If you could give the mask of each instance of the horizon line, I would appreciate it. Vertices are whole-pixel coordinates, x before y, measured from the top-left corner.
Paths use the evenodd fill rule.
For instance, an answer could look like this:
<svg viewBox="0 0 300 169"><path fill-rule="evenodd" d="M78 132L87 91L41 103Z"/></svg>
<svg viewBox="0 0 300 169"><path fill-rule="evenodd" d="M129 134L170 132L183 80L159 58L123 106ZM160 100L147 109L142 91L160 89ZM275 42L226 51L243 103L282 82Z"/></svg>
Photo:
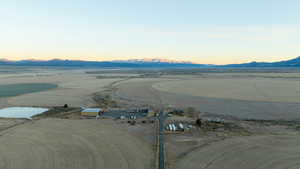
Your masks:
<svg viewBox="0 0 300 169"><path fill-rule="evenodd" d="M25 59L12 59L0 58L0 61L8 61L12 62L25 61L51 61L55 60L68 61L74 61L93 62L104 62L123 61L131 61L135 60L140 61L146 60L144 61L151 60L162 60L162 62L171 63L181 63L194 64L213 65L222 65L239 64L255 62L259 62L254 60L252 61L236 63L220 64L215 64L211 63L207 64L200 63L186 60L170 59L167 59L154 57L152 58L144 58L140 59L136 58L130 59L125 59L105 60L97 60L71 59L62 59L58 58L46 59L37 59L33 58ZM261 62L270 63L274 62L285 61L292 60L290 59L286 59L286 60L268 61L258 61ZM298 56L293 57L294 59L299 58L300 58L300 55ZM163 61L164 60L166 61Z"/></svg>

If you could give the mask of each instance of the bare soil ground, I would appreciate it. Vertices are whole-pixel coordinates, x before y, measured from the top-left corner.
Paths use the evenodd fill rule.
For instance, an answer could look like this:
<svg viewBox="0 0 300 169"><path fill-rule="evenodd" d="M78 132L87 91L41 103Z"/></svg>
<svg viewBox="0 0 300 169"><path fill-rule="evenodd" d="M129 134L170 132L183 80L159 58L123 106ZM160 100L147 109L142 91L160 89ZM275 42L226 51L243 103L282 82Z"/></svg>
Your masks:
<svg viewBox="0 0 300 169"><path fill-rule="evenodd" d="M249 169L260 168L264 169L283 168L299 168L300 141L299 126L294 120L300 119L299 87L300 75L298 70L274 70L270 69L262 70L253 69L241 70L221 69L169 70L93 70L35 69L28 68L24 69L12 69L0 74L0 84L31 83L49 83L58 84L59 88L42 92L13 97L0 100L0 107L14 106L61 106L66 103L73 107L100 105L94 97L112 94L112 100L117 102L119 106L127 106L150 105L157 108L161 106L182 108L193 107L202 112L206 118L212 116L228 119L225 124L210 124L201 128L193 127L190 132L182 134L167 134L166 139L167 163L172 168L178 169L182 168L189 169L206 168L215 169ZM22 121L0 121L3 130L0 134L0 151L0 168L100 168L135 168L140 169L153 167L154 159L155 125L138 122L135 126L121 120L81 120L77 109L63 110L59 108L44 116L36 117L42 120L27 122L22 126ZM168 120L184 120L193 123L193 119L172 117ZM68 118L73 120L51 119L47 117ZM237 118L254 120L241 120Z"/></svg>
<svg viewBox="0 0 300 169"><path fill-rule="evenodd" d="M156 126L155 119L153 118L141 118L137 120L136 121L135 125L130 125L132 124L128 123L128 120L115 120L115 124L132 134L146 142L153 147L154 152L155 151L156 145Z"/></svg>
<svg viewBox="0 0 300 169"><path fill-rule="evenodd" d="M18 71L13 73L5 74L7 73L0 74L0 84L4 85L5 84L33 83L48 83L57 84L58 88L45 91L41 92L25 94L20 96L4 98L1 98L0 103L0 107L19 106L43 106L47 107L56 106L60 106L64 104L68 104L74 107L88 106L92 106L96 104L92 98L93 94L106 89L104 88L113 82L121 79L117 78L109 78L101 79L97 78L97 75L89 74L84 73L87 70L70 69L72 70L50 69L44 69L28 68L27 71Z"/></svg>
<svg viewBox="0 0 300 169"><path fill-rule="evenodd" d="M156 89L171 93L181 94L195 96L199 96L213 98L233 99L240 100L256 101L271 102L283 102L300 103L300 80L290 79L261 78L221 78L217 78L199 78L196 80L172 81L156 83L152 86Z"/></svg>
<svg viewBox="0 0 300 169"><path fill-rule="evenodd" d="M181 134L167 134L166 141L168 164L169 168L193 168L197 169L208 168L231 168L242 169L247 168L252 169L261 167L264 168L273 168L273 162L281 159L283 164L278 168L294 164L299 156L296 153L294 159L288 159L291 155L293 156L295 152L299 152L300 148L294 141L300 139L299 121L261 120L251 120L247 121L237 120L225 120L225 122L220 123L204 121L201 128L197 127L193 121L184 118L183 121L190 121L194 127L191 130ZM256 160L256 153L258 153L260 158L264 159L266 163L270 163L270 165L264 165L260 162ZM268 153L273 154L270 156L274 157L274 161L268 157ZM181 121L180 118L172 118L172 121L176 119ZM218 160L224 160L220 164ZM287 161L284 154L286 154Z"/></svg>
<svg viewBox="0 0 300 169"><path fill-rule="evenodd" d="M200 129L194 128L189 132L182 134L167 134L166 139L167 165L171 168L179 169L183 168L188 169L222 169L249 169L260 168L264 169L283 168L299 168L300 164L298 161L300 149L298 142L300 141L299 124L294 121L300 118L300 104L297 99L299 92L293 93L298 90L299 74L255 74L216 74L210 75L202 74L198 76L191 75L169 76L165 76L153 79L132 79L120 83L116 85L117 90L114 93L114 98L134 104L147 104L159 106L162 102L166 108L167 106L183 108L195 107L206 115L212 115L217 117L231 119L232 121L227 121L225 125L220 127L212 126L207 126ZM193 122L193 120L172 117L168 120L179 121L183 120ZM267 119L271 120L251 120L245 121L237 119ZM219 94L214 98L210 95L205 94ZM162 84L166 91L158 87ZM231 95L230 90L237 91ZM225 79L225 87L221 88ZM202 81L206 81L203 88ZM206 87L210 90L205 91ZM230 84L237 82L231 86ZM283 86L290 86L286 88Z"/></svg>
<svg viewBox="0 0 300 169"><path fill-rule="evenodd" d="M234 138L223 141L212 143L210 145L200 148L196 149L184 157L180 159L174 167L176 169L227 169L231 168L238 169L252 169L256 168L267 169L282 169L284 168L295 169L300 167L299 159L300 157L300 144L299 146L300 136L298 135L274 135L270 136L254 136Z"/></svg>
<svg viewBox="0 0 300 169"><path fill-rule="evenodd" d="M0 136L0 168L5 169L31 169L35 168L52 169L90 169L100 168L107 169L148 169L152 167L153 163L153 156L152 147L119 127L110 120L73 120L51 119L41 119L43 120L34 121L6 130L4 135Z"/></svg>
<svg viewBox="0 0 300 169"><path fill-rule="evenodd" d="M0 132L6 130L15 126L20 125L28 121L27 119L12 119L4 118L0 118Z"/></svg>
<svg viewBox="0 0 300 169"><path fill-rule="evenodd" d="M281 102L261 101L251 101L238 99L222 98L215 98L198 96L194 96L187 93L171 93L157 90L151 86L162 83L170 84L175 83L182 83L182 90L190 90L188 84L184 84L185 80L190 83L191 81L187 80L164 78L159 79L132 79L128 81L122 83L117 86L118 89L115 93L115 98L118 99L131 101L135 103L143 103L154 104L158 105L158 95L162 101L165 106L170 106L182 108L194 107L200 111L205 112L229 116L233 116L244 119L289 119L291 120L300 119L300 103ZM289 88L285 90L289 90L291 92L294 88ZM201 91L195 90L195 93L201 93L202 89ZM216 92L217 91L222 89L215 88ZM280 92L284 92L285 89L281 89ZM190 79L195 77L184 77ZM297 95L300 93L298 92L292 95ZM208 92L203 89L203 93ZM222 81L217 82L221 85ZM298 84L298 80L294 85ZM216 86L215 84L211 86ZM242 89L237 89L240 91ZM253 92L255 93L255 89Z"/></svg>

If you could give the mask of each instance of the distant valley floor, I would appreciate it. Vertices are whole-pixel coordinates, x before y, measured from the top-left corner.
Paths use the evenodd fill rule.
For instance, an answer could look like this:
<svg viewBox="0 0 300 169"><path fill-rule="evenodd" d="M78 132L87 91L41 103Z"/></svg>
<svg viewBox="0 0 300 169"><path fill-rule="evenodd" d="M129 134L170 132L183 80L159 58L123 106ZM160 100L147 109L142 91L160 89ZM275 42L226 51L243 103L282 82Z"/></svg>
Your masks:
<svg viewBox="0 0 300 169"><path fill-rule="evenodd" d="M236 117L244 119L282 119L291 120L300 119L300 103L292 102L285 102L257 101L243 100L227 98L214 98L199 96L193 96L189 94L178 93L159 91L155 88L152 87L158 84L167 82L170 83L174 82L179 81L183 84L182 88L186 87L184 84L185 80L163 79L147 79L143 80L133 80L123 83L119 85L115 95L120 98L134 101L146 104L147 103L159 105L158 101L161 99L164 105L178 107L182 108L193 107L197 108L199 111L222 115L227 115ZM199 94L201 91L200 89L199 91L194 91ZM207 93L207 90L202 92ZM200 79L204 81L207 79Z"/></svg>

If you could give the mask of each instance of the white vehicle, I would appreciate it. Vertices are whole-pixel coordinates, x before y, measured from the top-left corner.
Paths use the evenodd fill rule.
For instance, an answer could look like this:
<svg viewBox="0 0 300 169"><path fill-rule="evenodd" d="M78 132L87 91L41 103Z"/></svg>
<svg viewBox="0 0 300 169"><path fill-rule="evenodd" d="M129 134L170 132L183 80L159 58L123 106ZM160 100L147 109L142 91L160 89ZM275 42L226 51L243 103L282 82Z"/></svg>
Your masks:
<svg viewBox="0 0 300 169"><path fill-rule="evenodd" d="M172 123L173 129L175 132L177 129L177 128L174 123L173 125Z"/></svg>
<svg viewBox="0 0 300 169"><path fill-rule="evenodd" d="M169 125L170 131L173 131L173 127L170 123Z"/></svg>
<svg viewBox="0 0 300 169"><path fill-rule="evenodd" d="M170 129L168 125L166 126L166 130L168 130L169 132Z"/></svg>
<svg viewBox="0 0 300 169"><path fill-rule="evenodd" d="M179 123L179 125L180 129L184 129L184 127L182 123Z"/></svg>

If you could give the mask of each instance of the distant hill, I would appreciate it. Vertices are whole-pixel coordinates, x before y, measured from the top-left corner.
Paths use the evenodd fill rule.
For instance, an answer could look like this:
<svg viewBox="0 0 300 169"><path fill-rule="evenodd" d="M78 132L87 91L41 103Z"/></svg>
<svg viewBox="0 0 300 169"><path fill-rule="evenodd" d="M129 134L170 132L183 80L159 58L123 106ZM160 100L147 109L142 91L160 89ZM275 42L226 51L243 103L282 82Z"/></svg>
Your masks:
<svg viewBox="0 0 300 169"><path fill-rule="evenodd" d="M241 67L296 67L300 67L300 56L290 60L274 62L253 62L238 64L218 65L198 64L190 62L182 61L177 61L162 59L134 59L130 60L108 61L91 61L69 60L65 60L55 59L46 61L34 60L29 60L13 61L2 59L0 59L0 67L5 65L10 66L45 66L68 67L91 67L114 68L208 68L215 67L213 68L221 67L219 68L234 67L238 68Z"/></svg>
<svg viewBox="0 0 300 169"><path fill-rule="evenodd" d="M121 68L156 68L154 67L160 68L167 67L174 68L178 67L179 68L185 68L192 67L190 68L202 67L206 67L209 65L191 63L189 62L185 62L169 61L156 59L154 60L138 60L116 61L91 61L69 60L65 60L56 59L52 60L45 61L33 60L24 60L18 61L0 60L0 65L17 66L55 66L78 67L97 67L112 68L112 67L116 68L120 67Z"/></svg>
<svg viewBox="0 0 300 169"><path fill-rule="evenodd" d="M167 59L153 58L145 58L143 59L137 59L123 60L111 61L114 62L129 63L152 63L150 62L157 63L170 63L185 64L196 64L188 61L179 61Z"/></svg>
<svg viewBox="0 0 300 169"><path fill-rule="evenodd" d="M239 64L234 64L222 65L222 67L300 67L300 56L294 59L284 61L272 62L254 62Z"/></svg>

